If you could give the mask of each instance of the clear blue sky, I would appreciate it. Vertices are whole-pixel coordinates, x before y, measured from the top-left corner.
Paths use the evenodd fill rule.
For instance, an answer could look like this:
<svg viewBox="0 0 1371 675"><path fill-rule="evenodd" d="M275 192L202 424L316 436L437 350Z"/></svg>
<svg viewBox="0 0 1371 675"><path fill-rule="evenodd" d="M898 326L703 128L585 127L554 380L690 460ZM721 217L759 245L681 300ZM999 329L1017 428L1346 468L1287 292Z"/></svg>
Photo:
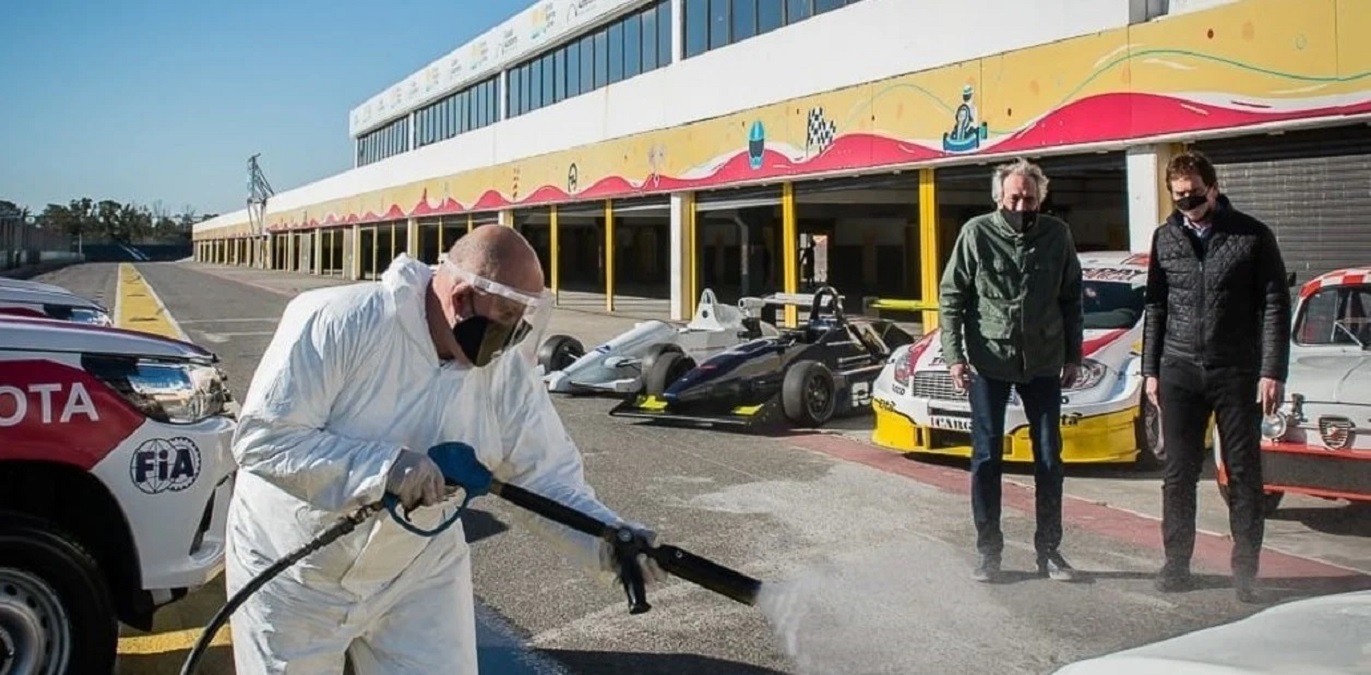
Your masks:
<svg viewBox="0 0 1371 675"><path fill-rule="evenodd" d="M354 151L347 130L350 109L533 3L529 0L64 0L16 1L0 3L0 197L40 211L48 202L63 203L84 196L149 204L158 199L175 212L190 204L201 214L230 212L246 206L246 158L256 152L268 179L278 193L350 168Z"/></svg>

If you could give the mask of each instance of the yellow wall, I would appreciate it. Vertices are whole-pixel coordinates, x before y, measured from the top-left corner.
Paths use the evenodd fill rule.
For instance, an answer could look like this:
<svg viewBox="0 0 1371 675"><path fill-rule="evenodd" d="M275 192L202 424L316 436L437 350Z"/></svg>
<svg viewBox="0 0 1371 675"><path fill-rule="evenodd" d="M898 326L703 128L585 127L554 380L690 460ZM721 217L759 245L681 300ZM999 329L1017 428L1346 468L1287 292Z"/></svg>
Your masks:
<svg viewBox="0 0 1371 675"><path fill-rule="evenodd" d="M553 153L269 215L268 228L312 227L327 223L406 216L424 201L450 213L572 200L603 199L654 190L704 189L754 180L890 165L914 166L959 155L1033 154L1042 149L1181 133L1202 136L1206 130L1371 111L1371 45L1365 31L1371 24L1371 0L1247 0L1218 8L1057 42L770 105L736 114ZM985 124L985 136L974 149L946 150L943 144L966 86L971 88L977 126ZM762 169L751 168L747 151L749 132L757 121L763 125L769 151ZM821 107L834 142L823 149L807 145L811 111ZM719 157L734 158L716 173L705 172ZM574 191L566 179L573 163L579 176Z"/></svg>

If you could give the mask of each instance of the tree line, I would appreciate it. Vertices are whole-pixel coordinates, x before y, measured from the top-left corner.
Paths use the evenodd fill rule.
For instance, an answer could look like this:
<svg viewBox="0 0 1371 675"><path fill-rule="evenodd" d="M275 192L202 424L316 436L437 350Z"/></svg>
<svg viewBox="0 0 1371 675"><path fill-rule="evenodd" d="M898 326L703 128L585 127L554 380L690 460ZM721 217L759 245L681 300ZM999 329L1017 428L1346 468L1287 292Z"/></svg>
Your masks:
<svg viewBox="0 0 1371 675"><path fill-rule="evenodd" d="M134 202L124 203L115 200L84 197L70 200L67 204L48 203L41 211L34 213L31 208L0 198L0 221L7 220L29 223L50 237L59 232L69 237L72 242L135 244L170 243L184 243L190 240L194 224L214 217L218 214L198 214L193 206L185 205L178 212L168 208L159 200L147 205Z"/></svg>

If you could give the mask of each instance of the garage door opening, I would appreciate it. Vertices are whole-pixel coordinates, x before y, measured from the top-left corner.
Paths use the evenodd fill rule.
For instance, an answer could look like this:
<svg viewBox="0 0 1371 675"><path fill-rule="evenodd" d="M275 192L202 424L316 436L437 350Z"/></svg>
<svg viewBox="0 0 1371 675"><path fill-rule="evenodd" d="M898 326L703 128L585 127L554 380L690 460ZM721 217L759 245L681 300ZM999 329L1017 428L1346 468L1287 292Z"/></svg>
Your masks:
<svg viewBox="0 0 1371 675"><path fill-rule="evenodd" d="M695 202L695 250L697 293L710 288L721 302L734 303L744 296L759 296L783 291L782 215L781 210L782 189L779 185L760 188L743 188L698 193Z"/></svg>
<svg viewBox="0 0 1371 675"><path fill-rule="evenodd" d="M1126 165L1122 151L1087 155L1056 156L1030 159L1041 167L1049 180L1049 194L1041 210L1066 220L1070 224L1078 251L1126 251L1129 246ZM972 217L995 210L991 190L994 165L941 168L936 172L940 244L940 274L961 226Z"/></svg>
<svg viewBox="0 0 1371 675"><path fill-rule="evenodd" d="M823 244L825 255L814 256L816 265L800 264L800 289L805 290L821 282L832 286L845 296L845 310L850 313L862 313L866 297L917 299L921 293L919 236L918 174L912 172L796 183L795 188L797 234L803 239L808 237ZM800 260L805 263L811 257L802 253Z"/></svg>

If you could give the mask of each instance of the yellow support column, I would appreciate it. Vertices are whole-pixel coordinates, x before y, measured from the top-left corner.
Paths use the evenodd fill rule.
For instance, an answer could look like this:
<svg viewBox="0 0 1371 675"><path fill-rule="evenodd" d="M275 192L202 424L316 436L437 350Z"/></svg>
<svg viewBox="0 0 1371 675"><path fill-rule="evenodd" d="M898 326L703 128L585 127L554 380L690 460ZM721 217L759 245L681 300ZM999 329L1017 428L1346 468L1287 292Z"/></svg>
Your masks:
<svg viewBox="0 0 1371 675"><path fill-rule="evenodd" d="M606 200L604 210L605 230L605 253L604 257L606 289L606 309L609 313L614 311L614 254L615 234L613 204L612 200Z"/></svg>
<svg viewBox="0 0 1371 675"><path fill-rule="evenodd" d="M795 199L793 182L784 182L782 188L782 237L781 245L783 249L783 291L788 294L798 293L797 252L798 244ZM784 322L787 327L795 327L798 322L798 308L793 305L785 305Z"/></svg>
<svg viewBox="0 0 1371 675"><path fill-rule="evenodd" d="M418 219L411 218L407 220L407 226L406 230L407 236L406 248L405 252L411 257L417 260L419 257L421 249L421 240Z"/></svg>
<svg viewBox="0 0 1371 675"><path fill-rule="evenodd" d="M939 264L939 228L935 170L931 168L919 169L919 189L918 196L919 212L920 252L921 300L927 303L936 303L939 296L940 275ZM938 327L938 312L925 310L923 314L923 331L925 335Z"/></svg>
<svg viewBox="0 0 1371 675"><path fill-rule="evenodd" d="M698 275L697 252L696 207L695 192L688 192L683 195L684 223L683 243L684 253L684 263L687 267L686 310L684 314L688 317L693 316L697 309L696 305L700 295Z"/></svg>
<svg viewBox="0 0 1371 675"><path fill-rule="evenodd" d="M549 215L550 244L549 261L550 277L549 288L556 298L559 287L559 242L558 209L555 204L550 206Z"/></svg>
<svg viewBox="0 0 1371 675"><path fill-rule="evenodd" d="M362 228L358 225L354 225L351 243L353 253L351 263L353 270L352 280L360 280L362 276L362 255L370 255L372 262L372 268L375 269L377 244L374 227L372 236L371 251L362 251ZM346 259L346 252L343 257Z"/></svg>
<svg viewBox="0 0 1371 675"><path fill-rule="evenodd" d="M470 233L474 228L474 213L468 213L467 218L467 233Z"/></svg>

